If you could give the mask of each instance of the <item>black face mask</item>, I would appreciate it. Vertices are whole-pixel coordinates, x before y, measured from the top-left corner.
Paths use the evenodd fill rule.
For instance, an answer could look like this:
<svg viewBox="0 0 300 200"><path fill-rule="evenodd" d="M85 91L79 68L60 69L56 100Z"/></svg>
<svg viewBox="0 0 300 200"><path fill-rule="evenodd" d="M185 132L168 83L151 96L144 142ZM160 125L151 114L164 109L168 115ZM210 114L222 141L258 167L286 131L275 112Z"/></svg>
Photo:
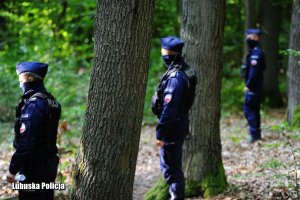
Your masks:
<svg viewBox="0 0 300 200"><path fill-rule="evenodd" d="M176 59L177 55L162 55L163 60L166 67L168 70L169 67L175 59Z"/></svg>
<svg viewBox="0 0 300 200"><path fill-rule="evenodd" d="M257 46L259 46L259 42L255 40L247 39L246 41L249 48L252 49Z"/></svg>
<svg viewBox="0 0 300 200"><path fill-rule="evenodd" d="M20 84L20 88L22 89L23 93L25 93L31 89L33 89L43 86L43 80L36 80L32 82L25 82Z"/></svg>

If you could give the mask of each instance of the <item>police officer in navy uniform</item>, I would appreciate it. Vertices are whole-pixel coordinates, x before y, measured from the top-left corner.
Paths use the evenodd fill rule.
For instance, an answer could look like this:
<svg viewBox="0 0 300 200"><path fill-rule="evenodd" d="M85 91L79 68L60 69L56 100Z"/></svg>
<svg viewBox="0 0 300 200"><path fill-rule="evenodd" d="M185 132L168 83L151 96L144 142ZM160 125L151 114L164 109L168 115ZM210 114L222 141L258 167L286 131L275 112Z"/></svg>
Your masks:
<svg viewBox="0 0 300 200"><path fill-rule="evenodd" d="M252 143L258 140L261 140L261 136L260 113L260 106L262 98L263 86L263 72L265 69L265 57L259 42L261 33L261 29L246 29L246 40L248 48L248 53L246 57L245 63L245 67L242 73L245 79L245 90L244 88L245 94L244 109L244 113L249 125L250 143Z"/></svg>
<svg viewBox="0 0 300 200"><path fill-rule="evenodd" d="M157 146L161 147L160 152L160 163L162 172L166 181L169 186L169 190L172 200L184 199L185 195L185 184L184 175L182 169L182 146L187 135L189 135L189 121L188 112L193 103L195 94L195 88L197 79L195 70L186 63L184 61L181 55L181 53L184 43L178 37L169 36L161 39L161 43L162 47L161 51L163 60L167 69L166 73L164 74L159 83L156 93L152 98L152 111L159 119L156 131Z"/></svg>
<svg viewBox="0 0 300 200"><path fill-rule="evenodd" d="M15 182L15 175L18 173L24 175L26 179L21 183L31 183L40 184L40 188L42 182L47 183L54 182L57 174L58 162L56 142L58 124L61 113L61 109L60 105L57 101L44 87L43 80L47 72L48 66L47 64L36 62L22 62L17 65L17 74L19 75L20 87L23 91L23 95L16 109L15 132L14 147L16 150L12 156L7 175L7 181L11 183ZM54 198L54 190L19 190L19 199L38 200L49 200Z"/></svg>

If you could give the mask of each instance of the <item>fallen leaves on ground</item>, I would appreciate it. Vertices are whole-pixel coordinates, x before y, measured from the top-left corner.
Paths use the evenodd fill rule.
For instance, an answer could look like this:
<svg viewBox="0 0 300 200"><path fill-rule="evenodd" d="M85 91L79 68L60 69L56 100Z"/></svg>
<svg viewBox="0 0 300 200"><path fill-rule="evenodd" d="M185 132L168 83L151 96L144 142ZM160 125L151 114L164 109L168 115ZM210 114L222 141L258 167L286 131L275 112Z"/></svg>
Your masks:
<svg viewBox="0 0 300 200"><path fill-rule="evenodd" d="M299 184L300 174L300 144L299 137L290 137L299 134L299 132L284 132L273 131L271 126L282 123L285 119L285 110L273 110L262 116L263 120L262 125L262 132L263 140L252 144L243 143L248 139L247 133L248 129L246 121L242 113L221 119L222 154L224 167L227 174L228 188L224 193L212 198L207 198L210 200L241 200L245 199L252 200L280 200L299 199L298 193L300 189L295 187ZM159 164L159 148L156 147L154 138L155 126L143 126L136 169L133 196L133 200L141 200L146 192L151 188L161 175ZM71 179L71 174L75 160L74 150L79 144L79 138L68 138L67 145L75 148L66 149L60 148L61 155L59 171L57 182L62 182L66 184L68 189L65 191L56 191L57 199L69 199L67 195L70 191ZM0 159L0 177L5 176L13 149L7 145L1 144ZM2 180L0 182L0 197L5 198L14 196L18 193L12 190L11 185ZM201 197L193 199L203 199ZM62 140L67 140L63 137Z"/></svg>

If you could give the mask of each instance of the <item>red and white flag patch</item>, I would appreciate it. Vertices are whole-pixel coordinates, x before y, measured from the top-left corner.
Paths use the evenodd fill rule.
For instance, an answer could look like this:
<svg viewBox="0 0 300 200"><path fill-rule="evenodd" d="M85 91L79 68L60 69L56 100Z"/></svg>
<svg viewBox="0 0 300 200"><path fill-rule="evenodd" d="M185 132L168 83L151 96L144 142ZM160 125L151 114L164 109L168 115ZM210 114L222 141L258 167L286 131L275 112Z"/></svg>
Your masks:
<svg viewBox="0 0 300 200"><path fill-rule="evenodd" d="M172 95L171 94L167 94L164 99L165 102L168 103L171 101L172 97Z"/></svg>
<svg viewBox="0 0 300 200"><path fill-rule="evenodd" d="M251 65L256 66L257 64L257 60L251 60Z"/></svg>
<svg viewBox="0 0 300 200"><path fill-rule="evenodd" d="M22 123L20 129L20 133L24 133L26 130L26 128L25 123Z"/></svg>

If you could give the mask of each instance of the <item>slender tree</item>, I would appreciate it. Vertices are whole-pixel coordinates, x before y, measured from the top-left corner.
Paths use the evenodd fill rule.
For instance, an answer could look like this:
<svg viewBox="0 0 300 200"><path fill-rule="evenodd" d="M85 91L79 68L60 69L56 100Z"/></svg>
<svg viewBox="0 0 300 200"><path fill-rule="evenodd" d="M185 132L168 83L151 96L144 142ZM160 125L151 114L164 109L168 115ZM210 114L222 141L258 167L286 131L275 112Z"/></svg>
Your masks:
<svg viewBox="0 0 300 200"><path fill-rule="evenodd" d="M201 190L206 197L220 193L225 189L227 184L221 154L220 125L220 105L222 61L222 52L224 28L225 10L225 0L183 0L182 9L182 18L181 37L186 43L184 50L187 62L193 66L197 67L199 80L197 85L195 102L190 114L192 139L186 141L184 153L184 165L187 184L190 188L194 188L194 192ZM186 195L190 195L188 190Z"/></svg>
<svg viewBox="0 0 300 200"><path fill-rule="evenodd" d="M245 0L245 16L246 14L245 22L245 26L246 30L248 28L255 28L257 25L257 20L256 3L257 3L256 0Z"/></svg>
<svg viewBox="0 0 300 200"><path fill-rule="evenodd" d="M297 109L299 113L300 111L300 66L299 61L300 63L300 57L292 56L290 56L289 59L287 75L288 79L288 120L291 124L292 123L295 112ZM289 48L293 50L300 51L300 25L299 21L300 17L300 0L295 0L294 2L291 22L290 35L290 41Z"/></svg>
<svg viewBox="0 0 300 200"><path fill-rule="evenodd" d="M256 28L257 26L257 13L256 9L257 1L255 0L245 0L245 30L249 28ZM248 49L245 41L244 44L244 54L242 60L243 65L244 63L247 55Z"/></svg>
<svg viewBox="0 0 300 200"><path fill-rule="evenodd" d="M274 0L266 0L260 1L261 15L261 22L262 20L261 28L263 29L262 42L261 40L262 48L265 52L266 62L266 69L264 73L264 94L267 99L268 97L268 102L269 106L274 107L280 107L284 104L279 90L278 72L279 70L279 43L280 23L281 19L280 12L281 8L280 4L274 2Z"/></svg>
<svg viewBox="0 0 300 200"><path fill-rule="evenodd" d="M77 164L74 171L74 189L72 192L72 199L99 199L103 200L122 199L132 199L132 192L139 142L147 77L154 5L154 0L99 0L98 2L95 27L94 65L92 69L88 99L88 103L81 141L81 145L77 159Z"/></svg>

